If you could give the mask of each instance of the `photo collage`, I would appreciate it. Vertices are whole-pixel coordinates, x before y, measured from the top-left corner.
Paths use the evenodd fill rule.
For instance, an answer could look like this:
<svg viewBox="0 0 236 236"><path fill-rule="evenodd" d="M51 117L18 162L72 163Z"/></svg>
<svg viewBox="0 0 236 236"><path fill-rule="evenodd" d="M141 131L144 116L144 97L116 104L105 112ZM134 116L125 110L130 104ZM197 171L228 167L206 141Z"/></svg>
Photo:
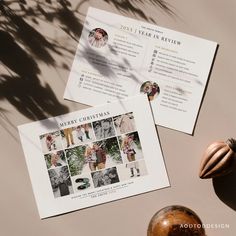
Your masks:
<svg viewBox="0 0 236 236"><path fill-rule="evenodd" d="M124 181L142 176L147 175L147 171L140 141L138 133L136 129L135 120L133 112L127 113L81 125L60 130L46 134L40 135L40 141L53 193L55 198L81 192L81 190L96 188Z"/></svg>

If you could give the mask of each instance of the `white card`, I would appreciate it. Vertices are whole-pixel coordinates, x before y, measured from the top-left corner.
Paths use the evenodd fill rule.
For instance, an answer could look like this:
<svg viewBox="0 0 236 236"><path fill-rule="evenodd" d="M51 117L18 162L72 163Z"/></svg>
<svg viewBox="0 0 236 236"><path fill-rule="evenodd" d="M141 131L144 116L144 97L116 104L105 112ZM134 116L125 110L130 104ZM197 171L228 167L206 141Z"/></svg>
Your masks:
<svg viewBox="0 0 236 236"><path fill-rule="evenodd" d="M145 95L140 95L129 99L118 101L105 105L74 112L48 119L27 124L18 127L23 148L40 217L44 218L87 207L123 198L169 186L169 183L157 134L155 127L149 102Z"/></svg>
<svg viewBox="0 0 236 236"><path fill-rule="evenodd" d="M149 97L153 111L155 123L159 125L187 133L192 134L206 85L216 49L217 43L171 30L147 23L139 21L93 8L89 8L67 85L64 96L64 98L93 106L111 101L115 99L121 99L141 93L146 93Z"/></svg>

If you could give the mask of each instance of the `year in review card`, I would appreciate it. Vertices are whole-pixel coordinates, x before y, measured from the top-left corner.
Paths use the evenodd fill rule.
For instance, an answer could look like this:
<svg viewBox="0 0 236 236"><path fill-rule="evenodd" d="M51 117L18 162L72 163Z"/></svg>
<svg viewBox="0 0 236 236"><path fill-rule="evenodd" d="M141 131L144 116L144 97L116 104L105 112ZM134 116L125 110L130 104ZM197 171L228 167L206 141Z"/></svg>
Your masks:
<svg viewBox="0 0 236 236"><path fill-rule="evenodd" d="M217 43L143 22L94 8L89 8L79 43L74 60L64 96L64 98L93 106L111 101L117 99L121 99L141 93L148 95L152 108L156 124L190 134L192 134L210 71L217 46Z"/></svg>

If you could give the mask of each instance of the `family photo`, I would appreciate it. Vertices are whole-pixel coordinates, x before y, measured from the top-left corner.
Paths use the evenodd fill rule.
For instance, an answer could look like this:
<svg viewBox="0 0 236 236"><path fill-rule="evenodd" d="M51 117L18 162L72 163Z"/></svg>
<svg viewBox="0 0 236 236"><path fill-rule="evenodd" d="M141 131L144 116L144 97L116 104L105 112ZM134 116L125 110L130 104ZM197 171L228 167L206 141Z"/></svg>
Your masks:
<svg viewBox="0 0 236 236"><path fill-rule="evenodd" d="M117 116L113 117L113 120L115 125L116 131L118 135L126 133L129 133L136 130L134 117L133 112L129 112L131 113L124 114Z"/></svg>
<svg viewBox="0 0 236 236"><path fill-rule="evenodd" d="M47 153L54 150L58 150L62 149L62 145L61 140L60 131L55 131L55 132L44 134L40 136L40 140L42 148L43 153Z"/></svg>
<svg viewBox="0 0 236 236"><path fill-rule="evenodd" d="M90 45L96 48L100 48L105 46L106 45L108 40L108 36L107 32L103 29L99 28L96 28L92 30L89 33L88 37L88 41Z"/></svg>
<svg viewBox="0 0 236 236"><path fill-rule="evenodd" d="M69 195L73 193L72 183L70 178L69 171L67 166L63 166L63 167L48 170L48 172L52 188L53 192L55 198L64 196Z"/></svg>
<svg viewBox="0 0 236 236"><path fill-rule="evenodd" d="M116 167L111 167L113 168L109 168L102 171L93 172L92 175L92 177L94 185L95 188L104 186L112 184L117 183L120 181L119 178Z"/></svg>
<svg viewBox="0 0 236 236"><path fill-rule="evenodd" d="M71 174L72 176L79 175L83 173L92 172L98 170L104 169L108 167L114 166L122 163L122 159L117 138L113 137L108 139L73 148L65 150L66 156Z"/></svg>

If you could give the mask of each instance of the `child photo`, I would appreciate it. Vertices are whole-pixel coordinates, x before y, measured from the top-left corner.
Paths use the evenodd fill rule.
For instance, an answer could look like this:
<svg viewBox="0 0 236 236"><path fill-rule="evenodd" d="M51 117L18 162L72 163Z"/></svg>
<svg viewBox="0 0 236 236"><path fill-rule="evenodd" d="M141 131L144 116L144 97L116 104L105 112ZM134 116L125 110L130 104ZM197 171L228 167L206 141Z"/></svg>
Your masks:
<svg viewBox="0 0 236 236"><path fill-rule="evenodd" d="M62 151L59 151L47 154L44 155L46 164L48 169L57 167L65 165L67 165L65 158L64 151L60 150Z"/></svg>
<svg viewBox="0 0 236 236"><path fill-rule="evenodd" d="M76 145L79 145L88 142L90 142L95 140L94 132L91 123L86 123L88 124L84 124L62 130L61 129L61 133L63 145L66 148Z"/></svg>
<svg viewBox="0 0 236 236"><path fill-rule="evenodd" d="M102 171L99 171L91 173L94 185L95 188L104 186L112 184L117 183L120 181L119 178L116 167L111 167L113 168L109 168Z"/></svg>
<svg viewBox="0 0 236 236"><path fill-rule="evenodd" d="M126 133L129 133L136 130L135 124L134 117L132 112L126 114L124 114L117 116L113 117L113 120L115 125L116 131L118 135Z"/></svg>
<svg viewBox="0 0 236 236"><path fill-rule="evenodd" d="M96 48L100 48L105 46L107 43L108 39L108 35L106 31L100 28L96 28L89 32L88 39L88 41L90 45Z"/></svg>
<svg viewBox="0 0 236 236"><path fill-rule="evenodd" d="M62 145L61 140L60 131L55 131L55 132L44 134L40 136L40 140L42 148L43 153L47 153L53 151L53 150L57 150L62 149Z"/></svg>
<svg viewBox="0 0 236 236"><path fill-rule="evenodd" d="M122 156L123 159L125 163L130 162L131 162L142 159L143 157L143 155L141 145L138 134L138 132L134 132L132 133L131 133L119 136L119 140Z"/></svg>
<svg viewBox="0 0 236 236"><path fill-rule="evenodd" d="M95 140L94 131L93 131L91 123L86 123L88 124L79 125L76 127L75 128L76 138L75 143L78 144L84 143L86 142L93 141Z"/></svg>
<svg viewBox="0 0 236 236"><path fill-rule="evenodd" d="M144 160L140 160L142 161L136 161L132 162L117 166L117 170L120 178L120 181L123 181L147 175L148 174L147 171L146 165Z"/></svg>
<svg viewBox="0 0 236 236"><path fill-rule="evenodd" d="M104 139L114 136L115 136L115 131L113 123L112 118L107 118L109 119L104 119L99 121L93 122L93 126L95 134L97 140Z"/></svg>
<svg viewBox="0 0 236 236"><path fill-rule="evenodd" d="M50 180L53 192L55 198L64 196L69 195L73 193L72 183L69 175L69 171L67 166L57 168L48 170Z"/></svg>

